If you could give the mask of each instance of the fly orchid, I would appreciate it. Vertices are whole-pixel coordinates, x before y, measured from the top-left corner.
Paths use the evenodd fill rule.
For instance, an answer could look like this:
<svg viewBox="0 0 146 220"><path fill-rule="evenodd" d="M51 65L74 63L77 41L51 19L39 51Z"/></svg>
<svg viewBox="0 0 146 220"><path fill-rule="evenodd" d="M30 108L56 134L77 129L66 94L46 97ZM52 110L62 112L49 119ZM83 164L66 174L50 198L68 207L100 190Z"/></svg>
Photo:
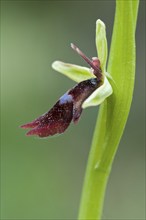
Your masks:
<svg viewBox="0 0 146 220"><path fill-rule="evenodd" d="M76 51L88 64L90 68L79 66L77 65L64 63L60 61L55 61L52 65L53 68L59 72L65 75L71 79L77 82L78 84L64 94L48 112L39 117L33 121L29 123L22 125L21 128L28 129L28 128L32 129L26 135L36 135L40 137L45 137L63 133L67 129L71 122L77 123L79 119L82 112L82 109L90 106L94 106L98 105L104 101L108 96L112 94L112 88L107 78L109 75L106 71L107 49L107 44L105 26L101 20L97 20L96 27L96 46L98 50L98 58L94 57L90 59L77 47L73 44L71 44L72 49Z"/></svg>

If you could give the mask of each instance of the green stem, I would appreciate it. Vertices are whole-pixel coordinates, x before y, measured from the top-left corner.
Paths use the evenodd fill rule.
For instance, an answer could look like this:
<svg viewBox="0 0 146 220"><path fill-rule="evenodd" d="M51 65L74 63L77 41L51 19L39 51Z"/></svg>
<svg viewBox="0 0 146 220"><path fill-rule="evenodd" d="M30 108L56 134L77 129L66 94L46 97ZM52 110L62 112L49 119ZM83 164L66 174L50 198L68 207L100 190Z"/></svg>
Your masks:
<svg viewBox="0 0 146 220"><path fill-rule="evenodd" d="M133 94L135 70L135 31L139 1L127 0L116 1L116 10L113 34L108 67L108 72L112 75L113 81L112 83L113 87L113 95L106 99L104 103L100 107L97 123L95 130L91 149L88 162L84 183L80 208L79 216L79 220L94 219L94 220L101 219L102 210L104 198L107 182L110 172L114 157L118 147L128 116L130 109Z"/></svg>

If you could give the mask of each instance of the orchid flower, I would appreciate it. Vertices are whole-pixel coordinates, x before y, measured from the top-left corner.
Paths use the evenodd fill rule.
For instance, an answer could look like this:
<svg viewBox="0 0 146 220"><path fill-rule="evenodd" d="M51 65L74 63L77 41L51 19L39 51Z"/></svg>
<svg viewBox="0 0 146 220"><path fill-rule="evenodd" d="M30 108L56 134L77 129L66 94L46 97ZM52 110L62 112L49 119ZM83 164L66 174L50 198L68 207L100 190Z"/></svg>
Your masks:
<svg viewBox="0 0 146 220"><path fill-rule="evenodd" d="M72 64L65 63L60 61L55 61L52 65L53 69L54 69L70 78L78 83L78 84L64 94L49 111L31 122L20 127L25 129L30 128L31 130L26 135L36 135L40 137L45 137L63 133L67 129L71 122L77 123L79 119L82 112L82 109L91 106L95 106L101 104L108 96L112 94L112 88L107 78L110 76L106 71L107 51L107 45L105 25L101 20L97 20L96 25L96 45L98 52L98 58L94 57L90 59L76 46L73 44L71 44L72 49L76 51L88 64L90 68L80 66Z"/></svg>

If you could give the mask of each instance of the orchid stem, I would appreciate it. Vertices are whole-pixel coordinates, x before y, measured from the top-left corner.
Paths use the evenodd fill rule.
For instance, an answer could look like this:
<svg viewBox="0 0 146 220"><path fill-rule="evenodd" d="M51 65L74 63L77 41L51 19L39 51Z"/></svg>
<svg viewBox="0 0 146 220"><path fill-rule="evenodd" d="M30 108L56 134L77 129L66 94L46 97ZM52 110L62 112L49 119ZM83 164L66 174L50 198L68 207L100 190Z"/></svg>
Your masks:
<svg viewBox="0 0 146 220"><path fill-rule="evenodd" d="M111 75L116 85L116 87L113 83L113 94L107 99L104 102L100 107L97 123L95 130L92 144L87 166L84 183L79 213L79 220L90 220L88 219L101 220L104 199L106 187L112 164L127 120L130 109L133 93L134 84L135 68L135 29L136 25L139 1L128 0L128 1L123 0L119 1L117 0L113 34L108 66L108 71Z"/></svg>

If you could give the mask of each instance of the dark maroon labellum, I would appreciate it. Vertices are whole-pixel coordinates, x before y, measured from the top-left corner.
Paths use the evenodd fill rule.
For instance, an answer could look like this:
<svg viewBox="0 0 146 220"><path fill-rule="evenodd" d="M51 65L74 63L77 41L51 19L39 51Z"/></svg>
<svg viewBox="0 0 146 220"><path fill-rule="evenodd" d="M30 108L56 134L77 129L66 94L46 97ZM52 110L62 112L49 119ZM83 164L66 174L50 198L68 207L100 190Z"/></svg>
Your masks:
<svg viewBox="0 0 146 220"><path fill-rule="evenodd" d="M91 67L96 78L92 78L81 82L76 85L76 86L64 94L57 102L48 112L31 122L21 126L21 128L28 129L28 128L32 129L26 134L29 135L36 135L40 137L45 137L63 133L68 127L71 122L77 123L79 119L82 112L82 105L85 100L99 87L101 86L102 82L102 77L100 68L100 64L99 60L94 58L92 61L83 54L76 46L72 44L72 48L78 52L88 63Z"/></svg>

